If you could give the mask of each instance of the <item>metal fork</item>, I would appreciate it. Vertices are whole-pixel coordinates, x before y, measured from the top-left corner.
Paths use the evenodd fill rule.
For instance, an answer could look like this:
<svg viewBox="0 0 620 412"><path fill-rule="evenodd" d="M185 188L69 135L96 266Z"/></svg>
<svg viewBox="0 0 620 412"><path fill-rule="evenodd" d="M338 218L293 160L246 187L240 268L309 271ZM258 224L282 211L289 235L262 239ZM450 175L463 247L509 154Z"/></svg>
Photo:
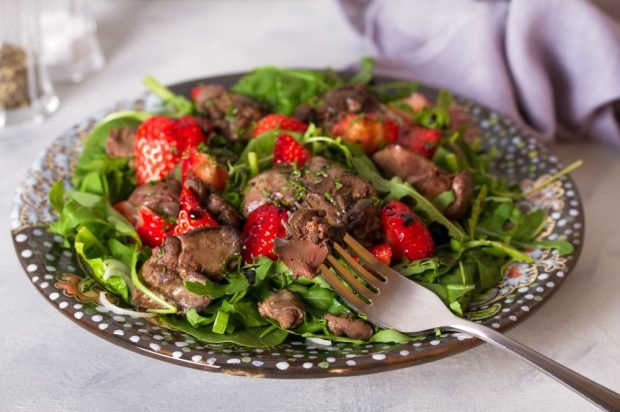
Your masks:
<svg viewBox="0 0 620 412"><path fill-rule="evenodd" d="M441 330L462 332L478 338L516 355L573 390L600 407L609 410L620 410L620 394L613 391L558 363L491 328L455 316L433 292L407 278L377 259L350 235L346 234L343 242L364 262L364 266L356 261L340 244L333 242L333 252L320 267L323 277L343 299L359 312L367 315L370 320L380 326L411 334L440 328ZM335 255L339 256L346 264L345 266Z"/></svg>

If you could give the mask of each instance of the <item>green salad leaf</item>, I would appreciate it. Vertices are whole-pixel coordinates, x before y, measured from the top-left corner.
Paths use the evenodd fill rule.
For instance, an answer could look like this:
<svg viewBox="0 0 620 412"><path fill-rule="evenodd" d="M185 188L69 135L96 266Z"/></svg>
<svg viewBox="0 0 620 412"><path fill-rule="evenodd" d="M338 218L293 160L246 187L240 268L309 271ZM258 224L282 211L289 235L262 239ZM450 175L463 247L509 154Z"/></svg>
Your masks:
<svg viewBox="0 0 620 412"><path fill-rule="evenodd" d="M252 348L259 348L276 346L284 342L290 332L277 328L271 326L251 327L243 330L239 330L229 334L222 334L213 332L211 327L207 326L194 326L186 319L182 317L174 315L169 315L165 316L160 316L160 320L164 323L173 328L186 333L202 341L210 343L231 343Z"/></svg>
<svg viewBox="0 0 620 412"><path fill-rule="evenodd" d="M299 105L319 96L332 88L342 85L343 81L334 73L330 71L314 71L308 70L286 69L275 67L263 67L254 70L240 79L232 88L233 91L247 96L259 102L266 104L275 112L291 115Z"/></svg>
<svg viewBox="0 0 620 412"><path fill-rule="evenodd" d="M126 111L114 113L104 118L89 134L85 141L84 148L76 164L72 182L76 191L97 194L105 196L113 202L127 198L135 186L135 175L129 159L120 158L114 159L108 157L106 151L106 142L111 129L125 127L136 129L141 123L153 114L136 111Z"/></svg>

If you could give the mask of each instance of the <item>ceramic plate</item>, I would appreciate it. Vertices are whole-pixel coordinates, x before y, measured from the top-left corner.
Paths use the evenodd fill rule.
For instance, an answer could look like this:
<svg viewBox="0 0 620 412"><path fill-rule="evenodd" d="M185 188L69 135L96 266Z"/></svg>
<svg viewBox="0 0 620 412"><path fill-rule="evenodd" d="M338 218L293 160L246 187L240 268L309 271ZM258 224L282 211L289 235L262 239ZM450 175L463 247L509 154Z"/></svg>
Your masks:
<svg viewBox="0 0 620 412"><path fill-rule="evenodd" d="M73 251L61 248L62 238L48 234L46 227L55 217L46 195L52 184L59 179L69 180L88 131L103 117L114 110L150 108L158 103L154 96L146 95L141 98L122 102L79 122L53 141L31 168L18 191L11 217L12 235L18 257L33 285L49 303L78 325L113 343L136 352L180 365L210 371L249 376L288 378L306 378L349 375L384 371L431 361L463 351L480 342L463 334L430 335L413 343L356 345L339 343L323 346L294 337L286 343L269 349L251 349L228 344L206 344L147 320L112 314L98 303L99 286L80 270ZM527 251L534 259L533 264L515 263L506 267L502 280L484 302L477 302L470 307L467 316L472 320L503 331L522 321L552 296L575 265L581 249L584 233L583 207L571 177L565 177L522 202L522 208L543 208L550 214L541 239L565 238L574 245L573 255L563 256L541 250ZM563 168L557 158L533 137L517 127L513 122L470 100L457 97L457 102L464 106L480 129L487 147L496 147L500 154L493 163L494 172L526 188ZM241 75L230 75L186 82L172 86L174 91L188 95L191 87L202 81L232 85ZM432 96L437 91L423 87L422 92ZM378 82L392 79L378 78Z"/></svg>

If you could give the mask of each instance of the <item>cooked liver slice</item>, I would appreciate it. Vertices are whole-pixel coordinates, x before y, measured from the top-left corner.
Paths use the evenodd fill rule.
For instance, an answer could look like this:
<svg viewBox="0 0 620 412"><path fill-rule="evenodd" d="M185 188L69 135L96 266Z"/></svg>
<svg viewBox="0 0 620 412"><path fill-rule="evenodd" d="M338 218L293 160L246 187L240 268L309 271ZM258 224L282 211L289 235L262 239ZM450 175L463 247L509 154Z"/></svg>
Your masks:
<svg viewBox="0 0 620 412"><path fill-rule="evenodd" d="M264 300L258 304L258 309L261 316L277 321L282 329L292 329L302 324L305 317L305 310L303 305L297 296L293 293L285 289L280 290L280 291L273 293Z"/></svg>

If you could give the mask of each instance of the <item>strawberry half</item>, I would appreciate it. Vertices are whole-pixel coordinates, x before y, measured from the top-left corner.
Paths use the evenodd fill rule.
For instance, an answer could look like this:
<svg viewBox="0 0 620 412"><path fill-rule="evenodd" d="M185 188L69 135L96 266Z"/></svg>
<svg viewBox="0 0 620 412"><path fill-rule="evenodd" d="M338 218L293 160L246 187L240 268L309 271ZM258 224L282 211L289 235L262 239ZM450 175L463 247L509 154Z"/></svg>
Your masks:
<svg viewBox="0 0 620 412"><path fill-rule="evenodd" d="M333 126L330 132L332 136L341 137L345 140L351 143L359 144L364 152L370 155L385 146L396 142L398 135L398 125L393 121L377 113L364 113L362 114L349 114Z"/></svg>
<svg viewBox="0 0 620 412"><path fill-rule="evenodd" d="M205 141L205 136L198 122L192 117L187 116L179 119L172 119L161 116L153 116L142 123L136 131L135 147L135 160L137 181L138 185L162 179L172 171L183 155L189 148L194 148Z"/></svg>
<svg viewBox="0 0 620 412"><path fill-rule="evenodd" d="M274 164L294 164L298 167L302 167L312 156L311 152L291 136L286 134L282 134L277 137L274 148L273 160Z"/></svg>
<svg viewBox="0 0 620 412"><path fill-rule="evenodd" d="M271 130L281 130L299 132L306 132L308 125L297 119L280 114L269 114L259 120L256 125L253 133L253 137L256 137L265 132Z"/></svg>
<svg viewBox="0 0 620 412"><path fill-rule="evenodd" d="M217 190L222 190L226 187L228 176L228 172L225 167L220 164L213 156L201 152L196 149L190 149L183 160L181 171L182 173L183 181L191 175L198 177L203 183Z"/></svg>
<svg viewBox="0 0 620 412"><path fill-rule="evenodd" d="M242 255L246 263L250 263L257 257L265 256L275 261L277 257L274 251L275 241L276 237L281 238L285 238L286 232L281 220L288 220L288 215L285 209L279 208L272 204L265 204L254 210L248 217L244 225L241 235L243 243Z"/></svg>
<svg viewBox="0 0 620 412"><path fill-rule="evenodd" d="M405 258L411 261L426 258L430 256L434 253L434 242L429 230L419 218L408 206L401 202L396 200L390 200L381 213L381 219L383 226L385 239L392 248L393 257L398 260Z"/></svg>
<svg viewBox="0 0 620 412"><path fill-rule="evenodd" d="M398 143L412 152L419 154L429 159L433 157L437 149L442 136L441 131L434 129L429 129L418 126L413 126L410 130L402 135L399 139Z"/></svg>
<svg viewBox="0 0 620 412"><path fill-rule="evenodd" d="M138 216L136 230L141 239L144 244L153 248L159 246L163 243L163 239L167 236L167 232L171 229L172 224L163 217L157 214L147 207L142 206L137 211Z"/></svg>
<svg viewBox="0 0 620 412"><path fill-rule="evenodd" d="M387 265L390 265L393 252L391 246L387 243L383 243L372 246L369 250L378 260Z"/></svg>
<svg viewBox="0 0 620 412"><path fill-rule="evenodd" d="M184 186L181 191L180 198L181 209L179 213L173 233L177 236L191 231L198 228L205 227L217 226L217 222L213 218L200 204L199 201L194 193L188 186Z"/></svg>

